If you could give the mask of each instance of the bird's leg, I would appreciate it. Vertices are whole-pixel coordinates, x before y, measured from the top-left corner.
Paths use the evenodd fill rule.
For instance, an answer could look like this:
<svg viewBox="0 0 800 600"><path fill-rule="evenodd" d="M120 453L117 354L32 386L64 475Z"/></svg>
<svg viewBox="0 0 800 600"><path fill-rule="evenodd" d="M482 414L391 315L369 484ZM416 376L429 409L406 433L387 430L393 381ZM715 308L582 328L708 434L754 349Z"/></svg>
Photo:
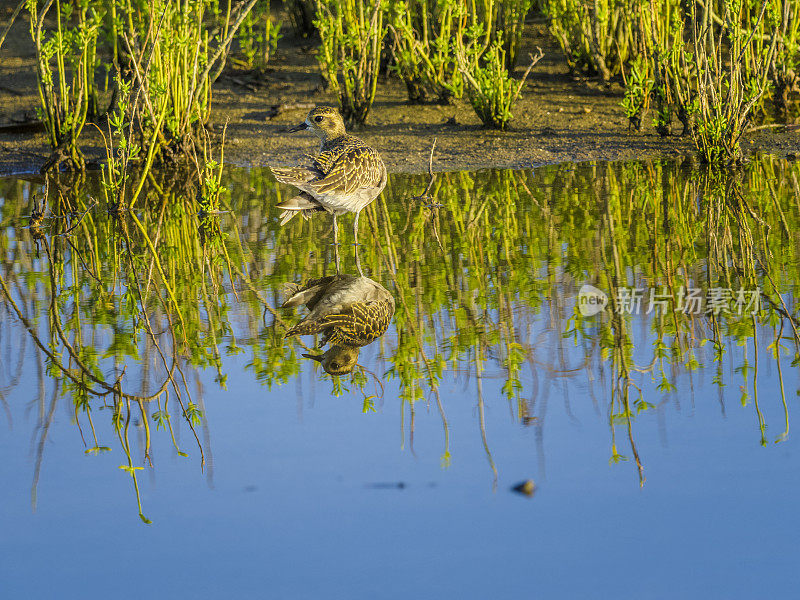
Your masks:
<svg viewBox="0 0 800 600"><path fill-rule="evenodd" d="M335 257L336 271L337 275L340 274L339 244L338 241L338 234L337 217L335 212L332 213L333 219L334 241L334 249Z"/></svg>
<svg viewBox="0 0 800 600"><path fill-rule="evenodd" d="M360 276L364 277L361 265L360 258L359 249L360 245L358 242L358 222L360 211L355 213L354 226L354 240L356 265Z"/></svg>
<svg viewBox="0 0 800 600"><path fill-rule="evenodd" d="M364 276L361 265L359 252L359 248L360 247L356 246L355 251L356 266L360 276Z"/></svg>
<svg viewBox="0 0 800 600"><path fill-rule="evenodd" d="M358 225L360 213L360 211L359 211L355 213L354 222L354 240L353 244L354 246L358 246L360 245L358 241Z"/></svg>

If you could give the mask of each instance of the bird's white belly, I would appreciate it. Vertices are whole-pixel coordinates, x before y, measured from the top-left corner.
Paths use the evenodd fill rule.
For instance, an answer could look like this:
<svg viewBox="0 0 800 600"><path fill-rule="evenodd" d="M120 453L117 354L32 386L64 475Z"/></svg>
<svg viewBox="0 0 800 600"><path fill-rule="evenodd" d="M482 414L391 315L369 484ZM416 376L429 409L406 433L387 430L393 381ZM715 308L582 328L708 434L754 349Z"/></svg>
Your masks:
<svg viewBox="0 0 800 600"><path fill-rule="evenodd" d="M375 199L380 193L382 188L374 187L372 188L361 188L349 193L344 193L333 190L326 192L310 191L309 193L329 212L333 212L337 214L342 214L346 212L358 212Z"/></svg>

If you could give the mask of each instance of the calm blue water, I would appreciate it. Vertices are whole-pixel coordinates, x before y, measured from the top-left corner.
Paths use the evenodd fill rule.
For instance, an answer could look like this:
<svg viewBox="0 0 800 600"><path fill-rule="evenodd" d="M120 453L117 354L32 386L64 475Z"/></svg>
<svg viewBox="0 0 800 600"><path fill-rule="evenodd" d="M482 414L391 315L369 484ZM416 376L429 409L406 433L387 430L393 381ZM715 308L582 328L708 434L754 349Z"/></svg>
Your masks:
<svg viewBox="0 0 800 600"><path fill-rule="evenodd" d="M796 433L775 444L785 425L776 363L768 349L773 331L764 325L743 346L728 337L723 390L714 384L711 348L697 348L700 370L674 372L675 392L662 393L649 373L634 378L652 408L636 415L631 430L644 469L642 486L625 424L609 425L612 367L597 358L582 366L583 350L561 336L566 322L547 307L528 312L521 297L514 304L531 326L519 330L519 339L532 343L534 360L521 368L522 394L533 418L525 423L501 391L505 379L497 368L489 368L478 383L475 372L445 368L439 388L446 428L434 394L427 388L413 407L402 401L399 379L383 378L384 397L375 399L375 412L362 413L363 395L354 388L336 398L311 361L300 362L300 376L268 388L248 367L253 355L240 336L255 317L228 292L231 322L246 352L221 358L228 389L219 388L212 368L187 371L193 389L202 388L203 425L197 428L207 459L203 469L192 432L173 415L178 444L188 457L178 456L167 433L152 426L152 468L144 462L139 412L133 411L130 434L144 514L153 524L142 523L126 459L106 412L95 401L94 422L107 453L86 454L70 396L53 396L57 377L40 376L41 355L6 303L0 323L0 483L0 595L7 598L220 598L510 598L515 597L654 598L744 598L786 596L800 585L798 569L800 452ZM382 375L399 340L394 325L382 340L362 350L361 364ZM637 364L651 360L653 337L649 316L630 319ZM788 356L781 363L790 423L798 419L798 372ZM768 440L763 446L753 394L753 373L745 383L738 372L746 352L750 366L759 358L756 390ZM531 499L510 489L526 478L536 481L537 493ZM560 354L571 370L566 376L552 371ZM46 307L46 282L41 280L34 295ZM21 273L29 267L5 263L3 273ZM141 365L127 358L134 385ZM610 462L612 443L627 460ZM81 416L81 429L91 447L89 423ZM41 468L31 502L41 443ZM32 269L43 272L46 260L40 257ZM752 397L741 405L742 384ZM8 230L4 242L7 248L16 243ZM41 313L38 327L46 329L46 313Z"/></svg>

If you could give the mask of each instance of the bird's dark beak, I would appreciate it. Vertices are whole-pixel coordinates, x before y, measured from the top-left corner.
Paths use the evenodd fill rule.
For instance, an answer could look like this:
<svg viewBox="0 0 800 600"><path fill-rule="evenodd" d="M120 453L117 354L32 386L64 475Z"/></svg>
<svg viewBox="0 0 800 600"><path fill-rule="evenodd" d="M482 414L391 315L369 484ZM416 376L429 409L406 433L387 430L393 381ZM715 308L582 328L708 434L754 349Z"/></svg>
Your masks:
<svg viewBox="0 0 800 600"><path fill-rule="evenodd" d="M296 126L289 128L287 132L292 133L304 130L309 129L309 127L308 123L304 122Z"/></svg>
<svg viewBox="0 0 800 600"><path fill-rule="evenodd" d="M302 354L303 357L311 359L321 363L322 361L322 355L321 355Z"/></svg>

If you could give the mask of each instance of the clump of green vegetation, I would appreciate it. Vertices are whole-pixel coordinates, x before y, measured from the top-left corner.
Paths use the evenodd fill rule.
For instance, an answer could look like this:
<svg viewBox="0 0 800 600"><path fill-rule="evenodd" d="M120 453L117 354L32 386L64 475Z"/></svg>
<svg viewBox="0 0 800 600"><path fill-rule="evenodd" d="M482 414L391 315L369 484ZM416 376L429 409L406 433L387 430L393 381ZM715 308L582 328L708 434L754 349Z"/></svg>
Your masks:
<svg viewBox="0 0 800 600"><path fill-rule="evenodd" d="M641 57L637 57L632 63L626 80L625 93L622 104L629 122L637 131L641 129L642 118L648 107L653 84L652 80L647 77L647 67L645 61Z"/></svg>
<svg viewBox="0 0 800 600"><path fill-rule="evenodd" d="M501 37L506 60L505 66L511 72L515 66L518 58L521 39L524 28L524 22L527 15L534 3L533 0L493 0L486 3L491 5L491 12L493 16L492 39L498 41Z"/></svg>
<svg viewBox="0 0 800 600"><path fill-rule="evenodd" d="M198 148L198 136L211 114L211 86L220 73L234 42L247 68L264 68L276 50L281 23L271 15L271 0L103 0L25 0L30 17L30 31L36 47L41 116L54 152L45 167L83 168L80 137L86 123L116 108L126 84L128 120L135 135L126 134L126 141L147 168L155 161L179 163ZM592 0L541 0L552 33L564 50L571 69L625 82L624 113L637 130L650 121L661 136L671 135L674 119L680 121L704 162L736 163L741 159L740 140L753 120L791 113L800 87L800 3L790 0L710 0L700 3L677 0ZM281 4L299 35L307 37L317 28L321 41L317 60L349 126L365 123L375 99L380 71L386 66L405 82L410 103L449 103L467 93L472 107L487 126L505 129L525 78L515 81L513 75L525 22L534 0L292 0ZM106 78L105 93L113 73L115 82L107 110L100 107L97 81ZM652 119L644 119L652 107Z"/></svg>
<svg viewBox="0 0 800 600"><path fill-rule="evenodd" d="M497 41L502 45L504 66L510 72L516 63L525 17L532 5L532 0L486 0L468 3L457 0L391 0L390 5L390 28L392 32L392 57L395 71L407 87L410 103L422 103L432 95L438 103L446 104L463 95L463 79L456 55L458 45L479 29L482 33L475 46L476 53L481 56L488 50L491 43Z"/></svg>
<svg viewBox="0 0 800 600"><path fill-rule="evenodd" d="M31 34L36 50L41 113L54 154L44 168L64 166L74 169L83 169L84 162L78 139L89 117L99 115L95 78L103 67L97 39L108 40L116 83L112 105L125 93L129 95L125 118L135 119L140 155L148 165L158 156L184 154L193 143L196 128L207 121L210 111L211 84L220 74L237 31L257 0L246 0L233 11L231 1L222 12L218 0L187 0L183 2L164 0L120 0L97 5L85 0L73 2L65 0L27 0ZM44 31L45 20L54 16L56 28L51 32Z"/></svg>
<svg viewBox="0 0 800 600"><path fill-rule="evenodd" d="M789 112L792 102L790 97L794 96L795 105L800 97L800 3L785 1L781 12L779 30L776 41L774 66L770 74L774 88L773 99L774 104L779 111L783 113Z"/></svg>
<svg viewBox="0 0 800 600"><path fill-rule="evenodd" d="M512 117L511 109L518 98L526 79L532 68L543 56L541 49L536 57L531 56L531 63L521 79L517 81L512 78L506 68L506 55L502 45L502 38L492 43L481 58L473 45L457 48L457 56L460 70L465 80L471 105L484 125L488 127L504 130Z"/></svg>
<svg viewBox="0 0 800 600"><path fill-rule="evenodd" d="M280 36L281 21L273 18L270 11L270 0L260 0L245 17L237 34L237 38L239 45L239 52L243 58L243 64L247 67L264 68L268 64L270 57L274 55Z"/></svg>
<svg viewBox="0 0 800 600"><path fill-rule="evenodd" d="M800 6L795 2L776 0L711 0L702 4L677 0L653 0L648 3L632 3L627 0L597 0L592 7L576 0L546 0L545 8L550 18L550 29L566 53L572 68L598 74L607 80L619 73L625 81L626 92L623 106L631 123L639 130L645 113L652 103L655 109L653 124L661 136L670 135L673 116L682 122L684 134L690 134L702 160L711 163L738 162L741 158L740 141L750 121L760 109L763 113L770 88L774 105L786 113L794 89L799 88L796 73L800 52Z"/></svg>
<svg viewBox="0 0 800 600"><path fill-rule="evenodd" d="M465 5L456 0L411 0L391 2L392 55L395 71L407 87L409 103L421 103L428 99L430 93L438 103L447 104L454 98L461 98L463 91L463 82L453 50L452 40L463 35Z"/></svg>
<svg viewBox="0 0 800 600"><path fill-rule="evenodd" d="M777 37L780 30L780 17L773 4L766 0L761 3L738 0L725 3L720 24L715 28L711 9L700 15L693 3L688 15L693 23L691 42L693 46L696 69L691 72L687 86L697 98L696 126L693 130L693 140L703 160L709 163L728 163L741 161L740 139L756 105L770 86L769 73L774 64Z"/></svg>
<svg viewBox="0 0 800 600"><path fill-rule="evenodd" d="M120 96L115 108L108 116L108 127L107 134L103 132L107 160L102 167L102 180L106 205L118 207L126 205L128 188L126 184L129 172L129 164L138 160L141 148L133 136L133 128L131 122L133 112L131 94L132 85L121 79L118 83Z"/></svg>
<svg viewBox="0 0 800 600"><path fill-rule="evenodd" d="M141 129L148 142L143 146L163 155L180 154L193 142L195 129L207 121L210 113L211 85L221 72L235 34L257 1L251 0L242 5L237 13L232 13L230 7L220 18L219 33L214 37L211 30L218 20L210 18L217 3L213 0L198 0L177 3L166 0L127 0L128 5L120 33L131 58L134 80L140 92L137 96L142 100Z"/></svg>
<svg viewBox="0 0 800 600"><path fill-rule="evenodd" d="M637 54L637 45L638 29L634 24L635 16L633 3L628 0L594 0L591 4L580 0L543 0L543 8L549 19L549 28L551 33L558 41L565 53L571 69L592 74L598 73L604 80L609 80L623 69L624 64Z"/></svg>
<svg viewBox="0 0 800 600"><path fill-rule="evenodd" d="M38 88L40 100L39 115L45 126L50 144L54 152L42 170L63 166L77 171L84 167L84 158L77 141L89 117L97 112L97 98L94 81L94 74L98 64L96 46L102 23L102 13L98 13L87 0L72 2L61 0L43 2L40 8L38 0L28 0L27 7L30 17L30 31L35 47ZM55 16L56 29L51 32L44 31L44 20L51 16Z"/></svg>
<svg viewBox="0 0 800 600"><path fill-rule="evenodd" d="M318 59L323 75L337 97L343 118L349 125L361 125L365 123L375 98L383 43L387 30L385 22L388 6L386 0L377 0L371 7L365 2L354 0L317 0L318 9L315 24L319 31L322 43L318 55Z"/></svg>
<svg viewBox="0 0 800 600"><path fill-rule="evenodd" d="M198 161L196 165L198 176L198 184L199 190L196 197L200 214L205 215L219 212L221 196L230 192L223 184L225 129L223 132L220 147L219 161L213 158L211 143L208 135L205 131L204 142L202 149L202 158L198 157Z"/></svg>

